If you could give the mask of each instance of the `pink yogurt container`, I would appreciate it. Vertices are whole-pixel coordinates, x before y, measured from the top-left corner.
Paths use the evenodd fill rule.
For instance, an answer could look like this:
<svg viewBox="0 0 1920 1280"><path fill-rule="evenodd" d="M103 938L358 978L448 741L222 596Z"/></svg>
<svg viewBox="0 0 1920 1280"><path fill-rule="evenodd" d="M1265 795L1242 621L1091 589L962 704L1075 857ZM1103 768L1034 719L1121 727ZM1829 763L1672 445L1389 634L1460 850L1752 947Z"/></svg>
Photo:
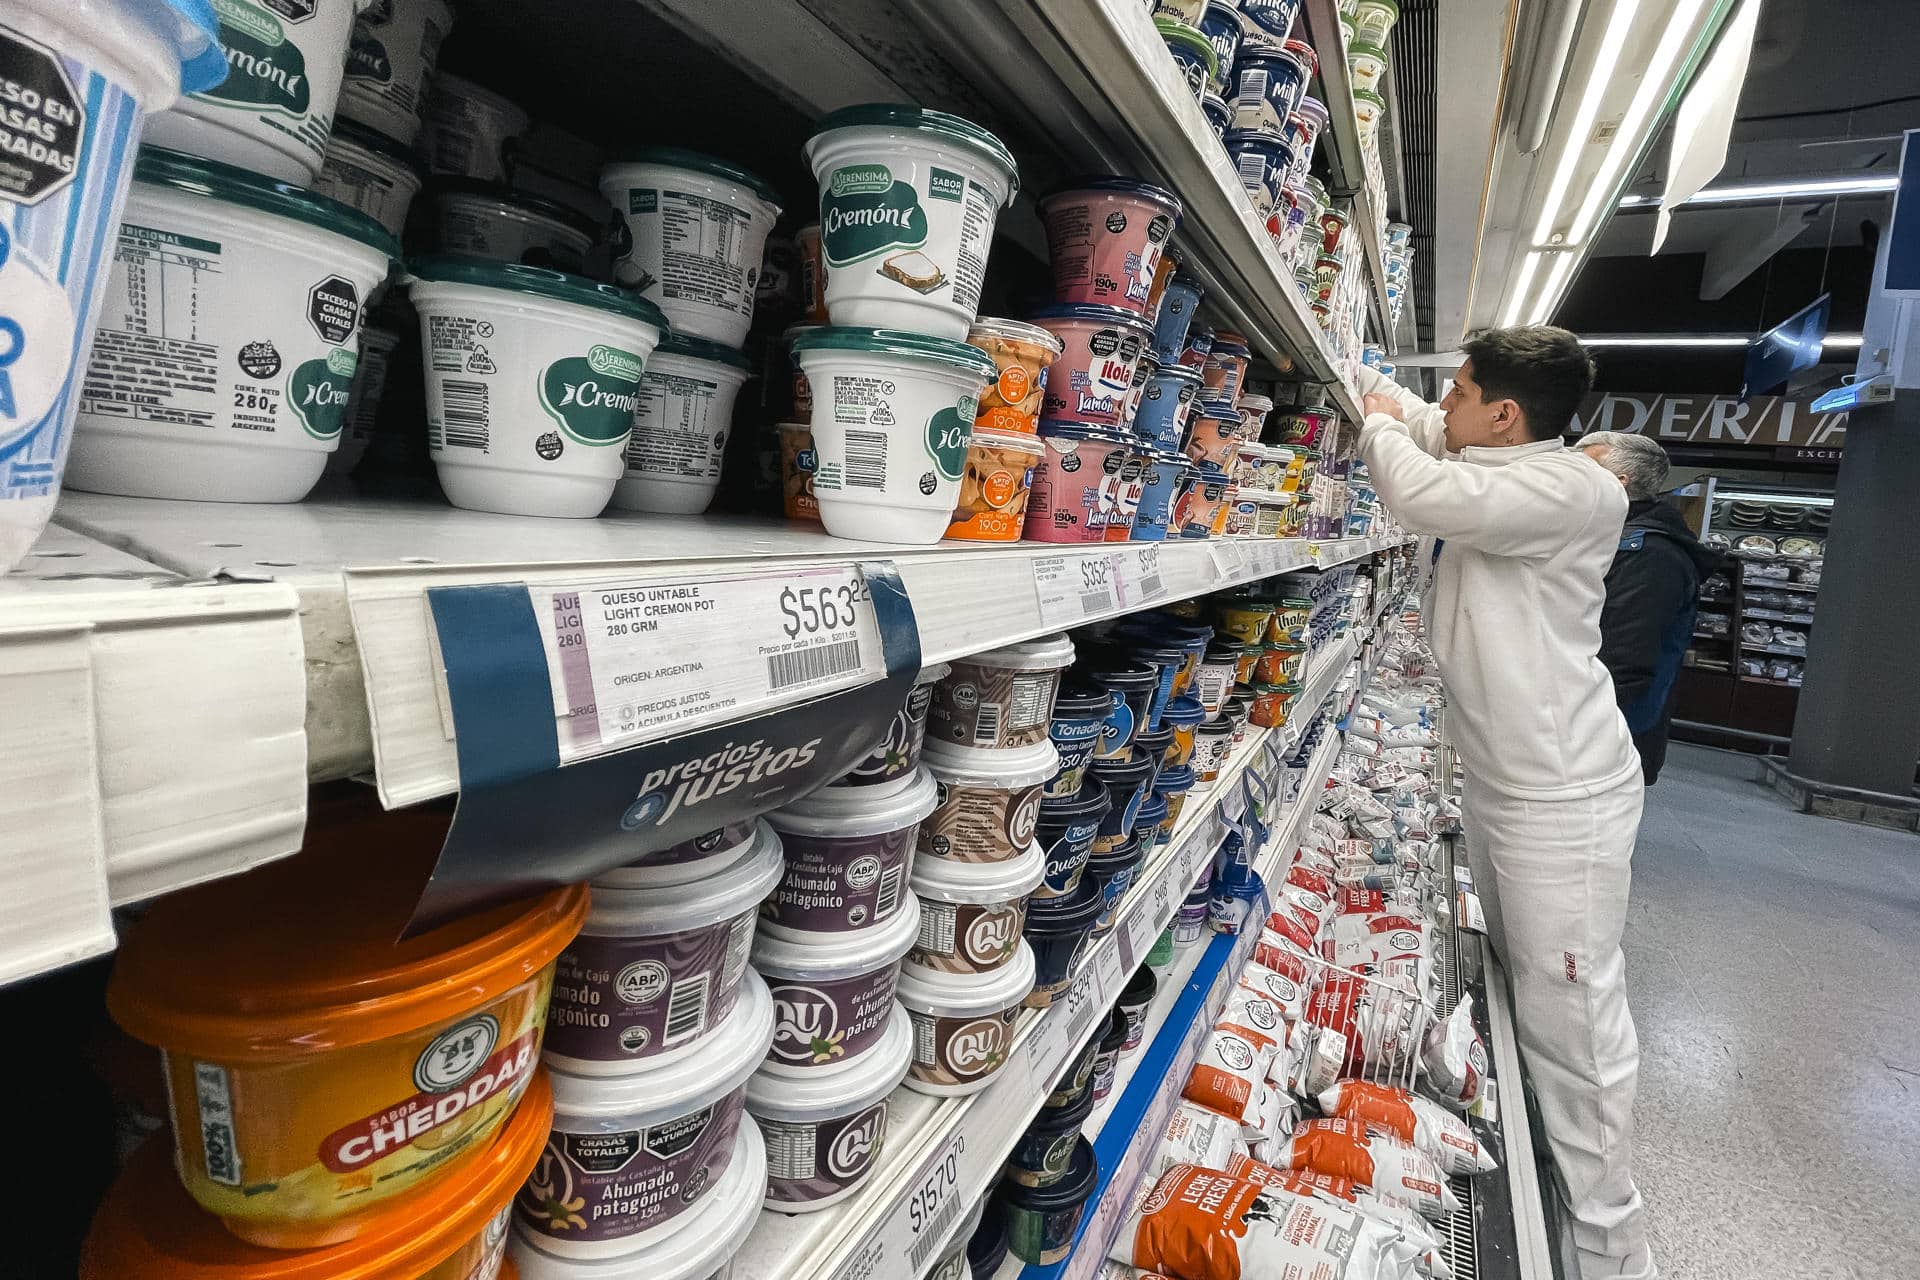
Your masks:
<svg viewBox="0 0 1920 1280"><path fill-rule="evenodd" d="M1034 468L1024 532L1027 539L1055 543L1097 543L1105 540L1107 525L1116 521L1131 523L1124 510L1129 468L1144 470L1138 444L1129 434L1104 425L1081 422L1042 422L1039 433L1046 451Z"/></svg>
<svg viewBox="0 0 1920 1280"><path fill-rule="evenodd" d="M1055 304L1037 311L1030 319L1062 341L1064 352L1048 370L1040 417L1043 422L1069 422L1113 428L1123 426L1139 360L1150 342L1152 328L1139 314L1114 306L1094 304Z"/></svg>
<svg viewBox="0 0 1920 1280"><path fill-rule="evenodd" d="M1333 409L1321 407L1299 407L1269 416L1267 444L1319 447L1332 431L1337 415Z"/></svg>
<svg viewBox="0 0 1920 1280"><path fill-rule="evenodd" d="M1132 540L1135 519L1140 507L1150 470L1154 462L1152 446L1141 442L1136 436L1131 443L1129 457L1121 471L1115 506L1104 529L1104 540L1108 542L1126 542Z"/></svg>
<svg viewBox="0 0 1920 1280"><path fill-rule="evenodd" d="M1185 442L1185 455L1198 466L1226 470L1232 466L1244 434L1244 417L1232 402L1223 398L1203 398L1195 409Z"/></svg>
<svg viewBox="0 0 1920 1280"><path fill-rule="evenodd" d="M1141 316L1147 314L1157 265L1181 212L1180 202L1169 190L1117 178L1093 178L1041 200L1040 209L1046 224L1056 300L1063 303L1112 305Z"/></svg>

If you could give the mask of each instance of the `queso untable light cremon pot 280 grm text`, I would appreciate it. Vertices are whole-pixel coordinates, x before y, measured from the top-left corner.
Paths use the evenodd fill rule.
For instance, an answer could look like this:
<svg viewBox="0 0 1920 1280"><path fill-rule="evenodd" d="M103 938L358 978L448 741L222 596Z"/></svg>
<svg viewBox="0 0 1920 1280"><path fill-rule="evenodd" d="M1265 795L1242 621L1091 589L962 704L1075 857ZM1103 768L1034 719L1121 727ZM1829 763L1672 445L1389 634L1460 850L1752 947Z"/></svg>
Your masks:
<svg viewBox="0 0 1920 1280"><path fill-rule="evenodd" d="M455 1172L456 1165L479 1154L525 1090L538 1061L555 960L586 918L588 891L574 886L475 913L397 943L438 853L446 816L413 810L384 813L371 804L317 818L302 855L158 900L123 939L107 995L108 1010L127 1032L163 1050L180 1176L194 1199L243 1239L272 1248L311 1248L352 1239L385 1202Z"/></svg>

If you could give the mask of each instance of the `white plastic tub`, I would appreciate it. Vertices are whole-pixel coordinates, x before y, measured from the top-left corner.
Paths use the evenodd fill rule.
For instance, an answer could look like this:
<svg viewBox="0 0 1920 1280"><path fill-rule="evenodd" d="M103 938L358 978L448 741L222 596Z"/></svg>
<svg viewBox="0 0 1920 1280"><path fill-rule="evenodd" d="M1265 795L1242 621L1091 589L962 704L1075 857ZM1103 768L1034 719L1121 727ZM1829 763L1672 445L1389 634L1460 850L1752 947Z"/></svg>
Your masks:
<svg viewBox="0 0 1920 1280"><path fill-rule="evenodd" d="M824 327L806 330L794 340L794 353L813 391L811 426L817 458L813 489L824 528L835 536L894 543L932 544L944 536L956 505L979 394L998 372L990 355L966 343L908 333L862 328Z"/></svg>
<svg viewBox="0 0 1920 1280"><path fill-rule="evenodd" d="M768 985L775 1003L775 1033L762 1071L776 1075L807 1076L854 1061L876 1048L886 1032L894 1002L894 990L902 960L919 935L918 901L908 894L902 908L884 922L864 929L798 941L764 932L752 943L752 964Z"/></svg>
<svg viewBox="0 0 1920 1280"><path fill-rule="evenodd" d="M357 0L305 0L299 4L266 5L247 0L218 0L219 38L230 69L222 84L188 95L172 110L147 121L141 145L163 147L229 164L253 173L302 186L310 185L320 169L342 85ZM288 12L311 15L289 21Z"/></svg>
<svg viewBox="0 0 1920 1280"><path fill-rule="evenodd" d="M509 1247L521 1280L723 1280L759 1217L768 1172L763 1137L753 1120L742 1117L726 1172L692 1209L678 1217L676 1229L657 1236L633 1252L594 1260L558 1257L542 1250L534 1237L516 1227Z"/></svg>
<svg viewBox="0 0 1920 1280"><path fill-rule="evenodd" d="M440 178L431 187L438 248L444 253L463 254L576 274L582 273L597 231L591 222L565 205L493 183L457 178Z"/></svg>
<svg viewBox="0 0 1920 1280"><path fill-rule="evenodd" d="M363 325L358 361L350 391L347 411L338 446L328 458L325 468L326 475L349 475L367 453L376 425L379 406L384 395L392 354L400 344L401 335L390 328L370 324Z"/></svg>
<svg viewBox="0 0 1920 1280"><path fill-rule="evenodd" d="M735 1007L753 944L759 905L778 883L784 870L780 843L769 828L759 828L766 836L696 881L662 891L644 866L631 876L618 869L591 881L592 907L582 930L557 960L542 1054L548 1064L582 1075L612 1075L664 1064L691 1053L722 1025Z"/></svg>
<svg viewBox="0 0 1920 1280"><path fill-rule="evenodd" d="M773 936L811 943L887 921L910 904L910 864L917 827L934 806L937 788L925 769L918 771L912 784L897 792L875 797L864 788L828 787L764 816L781 835L787 859L786 874L765 910L759 929Z"/></svg>
<svg viewBox="0 0 1920 1280"><path fill-rule="evenodd" d="M328 143L320 173L311 189L366 213L397 237L403 230L409 208L422 186L422 176L410 155L382 135L349 121L339 121Z"/></svg>
<svg viewBox="0 0 1920 1280"><path fill-rule="evenodd" d="M886 736L867 757L836 782L835 786L860 788L876 797L893 795L912 784L922 756L928 715L935 685L950 672L946 663L933 663L921 669L906 700L893 718Z"/></svg>
<svg viewBox="0 0 1920 1280"><path fill-rule="evenodd" d="M920 903L920 931L906 963L912 968L955 974L987 973L1007 963L1021 946L1028 898L1045 877L1044 849L1035 841L1019 856L999 863L967 864L932 858L916 858L910 883Z"/></svg>
<svg viewBox="0 0 1920 1280"><path fill-rule="evenodd" d="M1075 660L1075 645L1063 634L1050 634L955 660L947 677L937 685L929 716L928 741L999 750L1026 749L1050 741L1049 726L1063 671Z"/></svg>
<svg viewBox="0 0 1920 1280"><path fill-rule="evenodd" d="M768 1176L764 1207L786 1213L813 1212L839 1203L858 1191L882 1148L890 1098L908 1070L913 1054L913 1026L905 1010L889 1001L890 1016L880 1043L857 1060L795 1077L763 1068L747 1082L746 1105L766 1141Z"/></svg>
<svg viewBox="0 0 1920 1280"><path fill-rule="evenodd" d="M511 176L514 143L529 129L528 113L504 96L457 76L437 71L431 82L419 150L430 173L504 183Z"/></svg>
<svg viewBox="0 0 1920 1280"><path fill-rule="evenodd" d="M843 108L822 119L804 151L819 186L822 250L827 272L826 304L835 324L890 328L962 341L975 321L995 221L1018 188L1018 171L1009 149L992 133L958 116L907 105L878 104Z"/></svg>
<svg viewBox="0 0 1920 1280"><path fill-rule="evenodd" d="M339 104L340 116L363 124L407 146L417 139L425 112L428 87L433 77L443 39L451 28L454 13L445 0L373 0L355 20Z"/></svg>
<svg viewBox="0 0 1920 1280"><path fill-rule="evenodd" d="M896 996L914 1021L915 1057L904 1083L908 1089L935 1096L958 1096L974 1093L990 1084L1009 1054L1015 1024L1035 979L1033 951L1022 941L1010 962L987 974L971 975L936 973L915 967L903 969Z"/></svg>
<svg viewBox="0 0 1920 1280"><path fill-rule="evenodd" d="M701 513L708 507L718 487L737 394L748 376L749 362L733 348L670 333L648 362L632 433L625 454L625 470L610 504L619 509L679 514Z"/></svg>
<svg viewBox="0 0 1920 1280"><path fill-rule="evenodd" d="M0 328L18 339L0 343L0 375L9 395L0 410L0 575L12 569L33 545L55 506L69 452L77 400L66 391L86 366L144 117L171 104L182 89L199 89L226 74L211 13L197 4L156 5L127 0L103 0L86 6L47 3L10 6L0 21L0 63L6 77L30 85L74 124L55 128L45 161L11 172L0 194Z"/></svg>
<svg viewBox="0 0 1920 1280"><path fill-rule="evenodd" d="M624 222L628 240L615 265L615 279L661 307L676 334L698 337L738 349L745 340L753 315L755 288L767 238L781 210L774 190L752 173L712 156L671 148L649 148L602 169L599 182L601 192Z"/></svg>
<svg viewBox="0 0 1920 1280"><path fill-rule="evenodd" d="M1059 756L1051 741L1043 740L1028 747L1002 750L984 749L937 740L927 745L923 759L940 787L939 805L920 826L917 849L923 857L959 863L993 863L1021 857L1033 840L1045 783L1059 771Z"/></svg>
<svg viewBox="0 0 1920 1280"><path fill-rule="evenodd" d="M445 256L413 263L412 300L421 317L429 448L447 497L455 506L510 514L581 518L595 516L605 507L621 475L644 367L663 333L664 320L653 306L610 286L544 269Z"/></svg>
<svg viewBox="0 0 1920 1280"><path fill-rule="evenodd" d="M67 484L77 489L134 496L237 502L297 502L312 488L339 440L357 362L359 334L368 297L385 280L395 243L381 226L352 208L213 162L146 147L138 160L81 398Z"/></svg>
<svg viewBox="0 0 1920 1280"><path fill-rule="evenodd" d="M681 1218L722 1180L735 1152L746 1086L771 1037L774 1011L765 985L749 971L733 1014L696 1052L664 1065L644 1067L616 1077L586 1077L549 1067L556 1110L547 1149L514 1202L517 1225L540 1250L567 1258L602 1259L633 1254L677 1229Z"/></svg>
<svg viewBox="0 0 1920 1280"><path fill-rule="evenodd" d="M699 835L663 849L650 850L633 861L599 877L624 888L664 890L701 881L731 866L755 844L771 844L777 851L781 848L779 836L764 820L749 818Z"/></svg>

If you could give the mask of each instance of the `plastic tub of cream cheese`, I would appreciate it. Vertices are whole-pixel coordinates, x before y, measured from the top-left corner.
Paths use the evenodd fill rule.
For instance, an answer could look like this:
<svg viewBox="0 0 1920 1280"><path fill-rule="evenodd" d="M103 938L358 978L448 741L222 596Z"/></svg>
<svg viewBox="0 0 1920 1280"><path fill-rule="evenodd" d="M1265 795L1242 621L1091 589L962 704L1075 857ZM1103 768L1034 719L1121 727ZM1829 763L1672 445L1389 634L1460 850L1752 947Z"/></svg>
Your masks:
<svg viewBox="0 0 1920 1280"><path fill-rule="evenodd" d="M1156 449L1148 454L1149 464L1143 478L1142 494L1130 533L1131 541L1163 541L1169 536L1169 519L1191 466L1185 456L1177 451Z"/></svg>
<svg viewBox="0 0 1920 1280"><path fill-rule="evenodd" d="M1185 443L1185 453L1198 467L1224 470L1233 464L1245 422L1230 400L1223 398L1202 398L1194 412Z"/></svg>
<svg viewBox="0 0 1920 1280"><path fill-rule="evenodd" d="M717 490L737 393L748 377L748 360L732 348L670 332L647 360L631 434L625 453L625 475L615 487L610 506L619 509L687 515L705 511Z"/></svg>
<svg viewBox="0 0 1920 1280"><path fill-rule="evenodd" d="M358 361L350 388L347 408L338 446L327 460L324 475L349 475L364 457L372 440L391 365L391 357L400 344L402 335L390 328L369 321L363 324Z"/></svg>
<svg viewBox="0 0 1920 1280"><path fill-rule="evenodd" d="M926 746L924 761L939 787L939 803L919 827L917 848L921 857L964 863L993 863L1021 857L1033 840L1044 785L1059 769L1059 756L1049 740L1013 750L984 749L936 740Z"/></svg>
<svg viewBox="0 0 1920 1280"><path fill-rule="evenodd" d="M1117 178L1092 178L1055 193L1039 203L1046 225L1055 299L1060 303L1113 305L1138 315L1146 315L1150 289L1163 251L1181 216L1181 202L1170 191L1144 183Z"/></svg>
<svg viewBox="0 0 1920 1280"><path fill-rule="evenodd" d="M918 937L920 924L917 900L909 894L901 909L880 924L799 943L764 932L753 942L753 967L767 982L775 1007L774 1033L761 1073L783 1076L809 1076L853 1061L876 1049L887 1033L901 961Z"/></svg>
<svg viewBox="0 0 1920 1280"><path fill-rule="evenodd" d="M1021 938L1028 898L1041 882L1045 865L1044 854L1037 843L1030 843L1020 856L995 863L958 863L936 858L916 858L911 883L921 907L919 936L908 956L908 966L949 973L984 973L1000 967L1011 958Z"/></svg>
<svg viewBox="0 0 1920 1280"><path fill-rule="evenodd" d="M1036 968L1032 988L1025 998L1027 1008L1046 1008L1071 985L1073 969L1085 948L1105 904L1101 893L1091 876L1083 876L1068 893L1030 900L1023 935L1034 955Z"/></svg>
<svg viewBox="0 0 1920 1280"><path fill-rule="evenodd" d="M812 431L817 458L813 487L825 530L836 536L896 543L930 544L943 538L956 508L979 395L998 371L991 356L963 342L885 329L826 327L807 330L795 339L794 350L813 392Z"/></svg>
<svg viewBox="0 0 1920 1280"><path fill-rule="evenodd" d="M1281 192L1294 160L1292 149L1282 138L1251 130L1230 130L1223 140L1229 156L1256 213L1261 219L1268 219L1280 205Z"/></svg>
<svg viewBox="0 0 1920 1280"><path fill-rule="evenodd" d="M981 426L976 420L955 509L946 537L964 541L1016 542L1023 532L1034 468L1046 452L1038 437L1023 431L1009 431Z"/></svg>
<svg viewBox="0 0 1920 1280"><path fill-rule="evenodd" d="M1223 521L1230 482L1223 471L1197 464L1185 482L1169 522L1169 537L1177 527L1179 537L1185 539L1202 539L1214 536L1216 520Z"/></svg>
<svg viewBox="0 0 1920 1280"><path fill-rule="evenodd" d="M1197 102L1203 99L1218 70L1217 55L1212 44L1195 25L1168 17L1155 17L1154 25L1170 55L1177 72Z"/></svg>
<svg viewBox="0 0 1920 1280"><path fill-rule="evenodd" d="M1025 525L1026 536L1035 541L1066 543L1097 543L1106 540L1106 527L1117 516L1130 459L1138 457L1132 435L1112 427L1088 423L1051 421L1043 423L1039 436L1046 450L1035 466ZM1136 481L1145 467L1133 467Z"/></svg>
<svg viewBox="0 0 1920 1280"><path fill-rule="evenodd" d="M121 215L144 115L166 109L182 91L203 89L226 74L228 66L216 41L217 18L205 0L176 0L163 4L123 0L80 7L55 4L11 6L0 22L0 79L39 95L24 123L45 136L26 145L39 156L11 164L0 192L0 330L10 338L0 348L0 572L7 573L27 553L54 510L69 450L77 402L67 389L86 367Z"/></svg>
<svg viewBox="0 0 1920 1280"><path fill-rule="evenodd" d="M412 154L373 130L345 119L336 122L325 152L321 171L310 189L356 209L374 219L396 237L401 234L410 207L424 180Z"/></svg>
<svg viewBox="0 0 1920 1280"><path fill-rule="evenodd" d="M890 795L872 796L867 788L831 786L765 815L768 822L782 835L787 869L779 887L763 908L762 932L796 941L824 941L823 935L845 933L887 921L900 911L911 894L906 880L918 826L936 804L937 788L931 775L922 768L911 785Z"/></svg>
<svg viewBox="0 0 1920 1280"><path fill-rule="evenodd" d="M1042 327L1019 321L994 317L980 317L969 330L966 341L991 355L998 369L997 375L981 395L975 429L988 428L1031 434L1036 428L1048 372L1063 349L1059 339Z"/></svg>
<svg viewBox="0 0 1920 1280"><path fill-rule="evenodd" d="M947 974L908 966L901 975L896 995L914 1022L914 1057L904 1084L916 1092L936 1096L961 1096L986 1088L1008 1057L1022 1002L1033 986L1035 970L1032 950L1022 942L1009 962L986 974Z"/></svg>
<svg viewBox="0 0 1920 1280"><path fill-rule="evenodd" d="M1049 735L1059 755L1060 769L1043 787L1043 798L1065 797L1077 791L1085 775L1088 762L1103 739L1105 726L1114 709L1114 696L1109 690L1087 679L1077 678L1057 691Z"/></svg>
<svg viewBox="0 0 1920 1280"><path fill-rule="evenodd" d="M676 334L698 337L738 349L744 342L753 316L755 289L767 238L780 212L777 193L759 177L727 161L701 153L673 148L646 148L601 169L599 188L625 224L624 251L615 262L615 279L661 307Z"/></svg>
<svg viewBox="0 0 1920 1280"><path fill-rule="evenodd" d="M385 1207L451 1177L483 1153L528 1086L538 1059L555 960L587 916L588 890L578 885L481 911L398 942L444 839L446 816L414 809L384 813L367 803L364 820L315 822L301 855L158 899L123 937L107 996L108 1010L124 1030L164 1051L178 1171L189 1194L236 1236L269 1249L316 1248L349 1240L371 1227Z"/></svg>
<svg viewBox="0 0 1920 1280"><path fill-rule="evenodd" d="M357 360L358 338L368 297L385 279L397 244L378 223L339 202L210 161L147 146L139 155L82 391L67 481L73 488L134 496L240 502L297 502L313 487L338 443Z"/></svg>
<svg viewBox="0 0 1920 1280"><path fill-rule="evenodd" d="M355 20L339 102L339 117L366 125L403 145L411 145L419 135L442 42L453 24L453 9L443 0L379 0L366 6Z"/></svg>
<svg viewBox="0 0 1920 1280"><path fill-rule="evenodd" d="M653 305L610 286L542 268L442 255L410 263L412 301L420 316L426 383L428 445L442 486L454 506L510 514L592 518L605 507L624 471L624 458L646 366L666 327Z"/></svg>
<svg viewBox="0 0 1920 1280"><path fill-rule="evenodd" d="M656 869L643 864L606 873L591 882L592 906L581 932L559 957L548 1015L545 1058L550 1065L581 1075L622 1074L639 1065L657 1065L686 1055L722 1025L736 1003L761 903L782 879L783 863L780 841L769 826L757 824L755 839L731 861L666 892Z"/></svg>
<svg viewBox="0 0 1920 1280"><path fill-rule="evenodd" d="M482 1153L416 1194L383 1202L352 1241L304 1252L269 1249L236 1238L188 1197L173 1167L170 1139L157 1136L132 1157L101 1205L81 1251L79 1280L392 1280L467 1280L497 1274L504 1277L511 1201L543 1150L554 1110L547 1074L535 1068L519 1104Z"/></svg>
<svg viewBox="0 0 1920 1280"><path fill-rule="evenodd" d="M319 173L343 78L358 0L310 0L300 5L254 3L250 0L221 0L214 8L219 17L219 40L229 66L225 81L189 94L171 110L148 120L141 135L141 146L165 148L224 163L266 178L306 187Z"/></svg>
<svg viewBox="0 0 1920 1280"><path fill-rule="evenodd" d="M1065 635L1054 633L953 661L949 675L937 685L928 723L928 740L991 749L1029 748L1047 740L1053 704L1063 670L1074 660L1075 648Z"/></svg>
<svg viewBox="0 0 1920 1280"><path fill-rule="evenodd" d="M1300 0L1240 0L1243 51L1277 52L1290 36L1302 5Z"/></svg>
<svg viewBox="0 0 1920 1280"><path fill-rule="evenodd" d="M1239 10L1241 0L1210 0L1197 27L1213 47L1216 55L1215 69L1208 82L1209 93L1224 94L1232 87L1233 73L1242 38L1242 25Z"/></svg>
<svg viewBox="0 0 1920 1280"><path fill-rule="evenodd" d="M893 795L913 784L921 760L934 686L951 671L947 663L934 663L920 669L906 700L891 721L887 735L862 762L842 776L834 785L842 787L860 787L875 797Z"/></svg>
<svg viewBox="0 0 1920 1280"><path fill-rule="evenodd" d="M646 1066L621 1076L588 1077L550 1068L555 1103L553 1124L546 1148L513 1204L517 1226L540 1250L566 1258L608 1258L631 1254L674 1230L679 1220L722 1180L736 1149L747 1081L759 1065L773 1032L774 1008L764 982L748 970L737 1006L716 1032L691 1053L665 1065Z"/></svg>
<svg viewBox="0 0 1920 1280"><path fill-rule="evenodd" d="M1113 803L1104 784L1091 774L1091 764L1090 773L1074 795L1042 801L1037 833L1046 861L1043 883L1034 891L1041 899L1071 893L1081 879L1098 829Z"/></svg>
<svg viewBox="0 0 1920 1280"><path fill-rule="evenodd" d="M996 218L1018 190L1018 168L1009 149L990 132L960 117L905 104L867 104L834 111L820 121L804 152L818 182L822 247L827 272L826 305L836 324L890 328L960 340L974 323Z"/></svg>
<svg viewBox="0 0 1920 1280"><path fill-rule="evenodd" d="M1049 371L1041 411L1042 420L1067 421L1111 428L1124 427L1124 410L1138 364L1153 331L1140 315L1118 307L1088 304L1056 304L1036 310L1031 319L1063 343L1064 352Z"/></svg>
<svg viewBox="0 0 1920 1280"><path fill-rule="evenodd" d="M785 1213L813 1212L839 1203L857 1191L883 1150L890 1097L905 1076L913 1056L913 1031L909 1014L889 998L885 1033L870 1051L851 1061L823 1067L799 1076L772 1072L770 1062L748 1080L746 1107L761 1130L767 1149L766 1208Z"/></svg>
<svg viewBox="0 0 1920 1280"><path fill-rule="evenodd" d="M803 422L783 422L776 425L780 446L782 512L787 518L819 523L818 503L813 491L813 477L817 468L818 456L813 444L810 424Z"/></svg>
<svg viewBox="0 0 1920 1280"><path fill-rule="evenodd" d="M512 175L514 143L529 129L528 113L503 96L463 78L437 70L431 81L420 149L429 172L503 183Z"/></svg>
<svg viewBox="0 0 1920 1280"><path fill-rule="evenodd" d="M1153 448L1135 439L1130 445L1119 474L1113 507L1104 530L1104 542L1126 542L1131 540L1131 532L1145 488L1147 474L1152 464Z"/></svg>
<svg viewBox="0 0 1920 1280"><path fill-rule="evenodd" d="M430 191L436 218L436 243L440 251L538 267L582 275L585 261L598 229L590 221L565 205L494 183L462 178L435 178Z"/></svg>
<svg viewBox="0 0 1920 1280"><path fill-rule="evenodd" d="M518 1266L522 1280L715 1280L730 1275L731 1263L759 1219L768 1176L767 1153L760 1130L749 1115L739 1119L732 1155L719 1179L691 1208L677 1217L671 1230L649 1233L632 1252L592 1259L559 1256L540 1247L543 1239L516 1225L509 1236L510 1262ZM462 1276L450 1280L484 1280Z"/></svg>
<svg viewBox="0 0 1920 1280"><path fill-rule="evenodd" d="M778 836L762 821L749 819L705 832L674 845L645 851L632 862L603 875L617 880L619 887L625 889L677 887L718 875L745 857L757 844L780 847Z"/></svg>

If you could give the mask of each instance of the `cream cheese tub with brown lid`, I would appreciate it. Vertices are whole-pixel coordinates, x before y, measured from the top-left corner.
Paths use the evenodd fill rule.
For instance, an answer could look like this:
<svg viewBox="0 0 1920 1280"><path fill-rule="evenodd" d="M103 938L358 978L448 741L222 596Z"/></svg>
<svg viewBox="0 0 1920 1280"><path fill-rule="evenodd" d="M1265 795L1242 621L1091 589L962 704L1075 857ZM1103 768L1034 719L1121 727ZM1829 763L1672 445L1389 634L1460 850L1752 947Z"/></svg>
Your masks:
<svg viewBox="0 0 1920 1280"><path fill-rule="evenodd" d="M459 1165L456 1172L407 1195L384 1201L353 1240L334 1246L302 1251L268 1249L236 1239L187 1197L171 1165L168 1138L156 1137L135 1154L101 1206L82 1249L79 1280L464 1280L510 1280L512 1263L505 1257L512 1200L542 1150L552 1115L551 1089L544 1072L535 1072L517 1109L480 1156Z"/></svg>
<svg viewBox="0 0 1920 1280"><path fill-rule="evenodd" d="M445 1176L482 1151L524 1092L537 1062L556 958L586 918L588 890L576 885L470 915L405 941L399 939L439 852L447 821L443 813L377 811L365 821L338 821L310 831L306 851L288 860L157 900L125 937L107 993L108 1010L126 1031L163 1049L180 1177L193 1198L243 1239L271 1248L313 1248L353 1239L386 1202Z"/></svg>
<svg viewBox="0 0 1920 1280"><path fill-rule="evenodd" d="M913 1020L914 1054L905 1087L933 1096L956 1096L974 1093L988 1086L1008 1057L1022 1003L1034 985L1035 963L1032 950L1022 942L1010 962L984 974L943 973L910 966L903 969L895 993Z"/></svg>

